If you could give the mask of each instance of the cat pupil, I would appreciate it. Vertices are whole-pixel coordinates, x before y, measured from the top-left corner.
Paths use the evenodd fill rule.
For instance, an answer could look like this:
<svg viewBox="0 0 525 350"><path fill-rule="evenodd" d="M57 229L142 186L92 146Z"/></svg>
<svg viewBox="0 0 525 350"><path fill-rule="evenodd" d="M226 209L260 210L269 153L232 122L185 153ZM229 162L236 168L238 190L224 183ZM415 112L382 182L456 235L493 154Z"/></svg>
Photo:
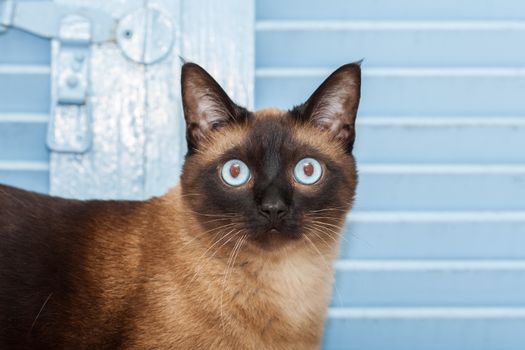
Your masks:
<svg viewBox="0 0 525 350"><path fill-rule="evenodd" d="M233 164L230 168L230 174L233 178L237 178L239 176L241 169L240 170L240 165L236 163L237 164Z"/></svg>
<svg viewBox="0 0 525 350"><path fill-rule="evenodd" d="M305 164L304 163L303 170L306 176L312 176L314 171L314 167L311 162L310 164L309 162Z"/></svg>

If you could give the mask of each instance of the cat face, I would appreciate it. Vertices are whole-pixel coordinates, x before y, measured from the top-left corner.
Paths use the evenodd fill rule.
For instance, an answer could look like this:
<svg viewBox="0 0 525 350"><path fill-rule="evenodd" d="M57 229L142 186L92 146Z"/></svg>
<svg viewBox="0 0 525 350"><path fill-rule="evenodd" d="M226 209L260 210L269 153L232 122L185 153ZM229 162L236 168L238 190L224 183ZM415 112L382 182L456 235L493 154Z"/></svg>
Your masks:
<svg viewBox="0 0 525 350"><path fill-rule="evenodd" d="M199 66L189 63L182 67L182 92L187 132L188 152L181 179L183 197L204 227L212 235L246 236L250 241L265 247L301 239L324 240L323 236L336 236L353 201L357 179L356 167L352 152L355 135L354 128L360 92L360 64L351 64L343 66L330 75L305 103L288 111L269 109L251 112L234 104L212 77Z"/></svg>

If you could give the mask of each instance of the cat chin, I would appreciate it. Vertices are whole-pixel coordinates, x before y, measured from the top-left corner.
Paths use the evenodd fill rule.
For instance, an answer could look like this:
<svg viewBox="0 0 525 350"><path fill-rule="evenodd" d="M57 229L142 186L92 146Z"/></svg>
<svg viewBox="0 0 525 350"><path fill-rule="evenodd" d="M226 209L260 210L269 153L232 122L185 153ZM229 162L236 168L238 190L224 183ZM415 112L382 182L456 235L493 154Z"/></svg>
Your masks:
<svg viewBox="0 0 525 350"><path fill-rule="evenodd" d="M297 233L284 232L274 228L269 230L258 234L251 237L248 241L253 245L265 251L274 251L286 248L301 240L303 234Z"/></svg>

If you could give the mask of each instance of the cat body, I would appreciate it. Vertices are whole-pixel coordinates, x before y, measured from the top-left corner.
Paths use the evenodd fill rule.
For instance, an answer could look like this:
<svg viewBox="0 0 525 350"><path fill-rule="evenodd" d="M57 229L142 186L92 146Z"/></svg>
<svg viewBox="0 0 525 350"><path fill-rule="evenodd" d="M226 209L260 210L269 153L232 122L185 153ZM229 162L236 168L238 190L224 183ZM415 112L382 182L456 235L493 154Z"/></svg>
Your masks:
<svg viewBox="0 0 525 350"><path fill-rule="evenodd" d="M193 238L203 229L189 217L182 203L177 203L177 187L169 195L144 202L84 202L55 199L0 186L2 214L1 227L18 226L9 233L2 235L2 260L10 262L10 269L2 265L0 272L3 287L8 283L18 286L10 292L1 287L1 299L9 302L1 305L2 329L0 344L2 349L16 348L27 340L26 349L209 349L314 348L323 326L315 321L323 318L330 291L332 272L316 253L295 247L286 248L286 260L277 253L261 258L246 251L237 260L225 282L228 258L211 258L203 255L209 246ZM28 208L32 211L23 217L16 214ZM304 304L304 300L312 300L312 306Z"/></svg>
<svg viewBox="0 0 525 350"><path fill-rule="evenodd" d="M0 185L0 349L318 349L333 284L333 262L338 252L341 227L352 204L357 182L356 164L351 154L354 138L354 123L359 97L360 70L358 63L344 66L330 76L305 104L288 111L268 110L250 112L234 104L206 72L193 63L183 66L182 87L189 149L180 184L163 196L145 201L81 201L50 197Z"/></svg>

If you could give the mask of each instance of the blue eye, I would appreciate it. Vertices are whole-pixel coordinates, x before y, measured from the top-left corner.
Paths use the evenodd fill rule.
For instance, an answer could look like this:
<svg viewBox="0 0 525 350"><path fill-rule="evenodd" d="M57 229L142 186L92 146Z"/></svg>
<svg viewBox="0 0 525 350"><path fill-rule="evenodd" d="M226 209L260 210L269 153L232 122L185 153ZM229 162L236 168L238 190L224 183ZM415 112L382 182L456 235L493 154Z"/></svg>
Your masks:
<svg viewBox="0 0 525 350"><path fill-rule="evenodd" d="M226 162L223 166L221 170L221 176L224 182L229 185L237 187L242 185L246 183L250 178L250 171L248 167L245 163L240 160L233 159Z"/></svg>
<svg viewBox="0 0 525 350"><path fill-rule="evenodd" d="M297 163L294 169L294 176L297 181L302 184L306 185L310 185L315 183L321 178L323 171L321 164L316 160L312 158L304 158Z"/></svg>

